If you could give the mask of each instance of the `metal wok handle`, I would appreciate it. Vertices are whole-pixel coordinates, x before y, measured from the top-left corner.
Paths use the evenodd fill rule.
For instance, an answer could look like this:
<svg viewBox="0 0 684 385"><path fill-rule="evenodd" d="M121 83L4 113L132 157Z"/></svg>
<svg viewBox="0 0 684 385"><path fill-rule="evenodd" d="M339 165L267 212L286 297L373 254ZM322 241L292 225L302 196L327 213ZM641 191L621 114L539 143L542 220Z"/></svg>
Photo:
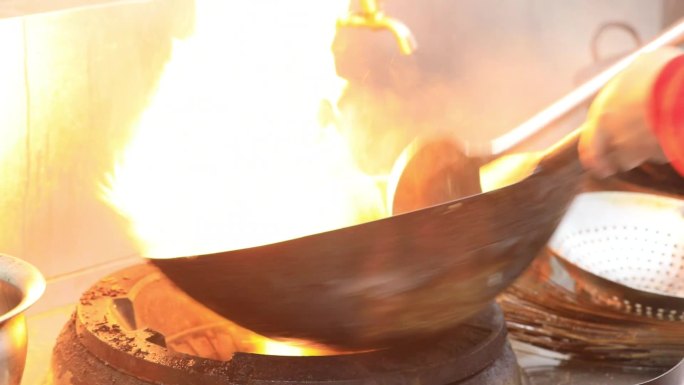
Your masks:
<svg viewBox="0 0 684 385"><path fill-rule="evenodd" d="M581 127L574 130L544 152L542 157L537 166L535 173L551 173L556 172L562 169L574 176L580 176L585 172L579 160L578 145L582 129Z"/></svg>

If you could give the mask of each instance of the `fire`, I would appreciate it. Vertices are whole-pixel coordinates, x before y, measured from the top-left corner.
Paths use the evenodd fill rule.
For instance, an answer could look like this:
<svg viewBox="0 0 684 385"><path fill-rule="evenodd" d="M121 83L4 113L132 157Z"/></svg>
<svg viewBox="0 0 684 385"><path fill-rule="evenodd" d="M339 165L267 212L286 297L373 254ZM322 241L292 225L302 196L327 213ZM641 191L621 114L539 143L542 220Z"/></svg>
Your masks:
<svg viewBox="0 0 684 385"><path fill-rule="evenodd" d="M335 105L347 83L336 75L331 45L336 32L336 19L347 11L348 0L320 0L236 2L197 0L196 5L196 26L193 35L183 40L174 41L172 59L167 63L156 92L140 119L133 137L121 155L118 165L109 176L104 191L105 199L130 221L132 231L146 257L167 258L214 252L276 242L388 216L381 184L358 170L347 142L337 129ZM264 339L261 350L268 354L313 354L317 352L304 347Z"/></svg>
<svg viewBox="0 0 684 385"><path fill-rule="evenodd" d="M488 192L508 186L518 182L530 175L538 163L541 153L530 152L507 155L499 158L481 167L480 172L480 183L483 192Z"/></svg>
<svg viewBox="0 0 684 385"><path fill-rule="evenodd" d="M334 125L334 106L346 83L336 75L331 45L336 29L336 19L346 11L347 1L310 0L293 2L271 1L233 3L204 0L197 2L196 32L188 39L174 42L173 57L166 67L156 94L141 118L135 135L125 150L117 167L110 176L105 198L131 221L134 233L141 242L145 256L155 258L172 257L246 247L288 239L378 218L387 214L380 189L374 179L360 172L355 166L347 144Z"/></svg>
<svg viewBox="0 0 684 385"><path fill-rule="evenodd" d="M285 356L315 356L336 354L336 351L322 347L310 345L304 342L297 343L276 341L264 337L255 342L255 347L257 352L263 352L263 354Z"/></svg>

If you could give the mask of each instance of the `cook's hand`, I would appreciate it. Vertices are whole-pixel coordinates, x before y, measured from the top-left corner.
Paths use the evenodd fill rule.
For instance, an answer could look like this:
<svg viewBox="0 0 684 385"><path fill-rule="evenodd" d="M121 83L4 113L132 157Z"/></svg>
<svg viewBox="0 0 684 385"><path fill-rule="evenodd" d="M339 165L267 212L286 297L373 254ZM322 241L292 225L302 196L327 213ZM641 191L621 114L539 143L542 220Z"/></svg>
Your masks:
<svg viewBox="0 0 684 385"><path fill-rule="evenodd" d="M673 58L682 52L675 48L665 48L641 56L627 69L615 78L600 92L591 105L580 141L579 152L582 163L598 177L604 178L621 171L628 171L646 162L666 163L667 159L646 119L647 107L650 97L652 86L661 69Z"/></svg>

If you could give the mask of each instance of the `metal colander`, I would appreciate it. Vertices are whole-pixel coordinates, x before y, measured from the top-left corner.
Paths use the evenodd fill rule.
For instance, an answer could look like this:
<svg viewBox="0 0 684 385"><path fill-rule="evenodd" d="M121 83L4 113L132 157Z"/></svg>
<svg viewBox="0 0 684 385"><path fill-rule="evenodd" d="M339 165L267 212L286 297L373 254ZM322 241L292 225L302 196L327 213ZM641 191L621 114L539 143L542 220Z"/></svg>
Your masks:
<svg viewBox="0 0 684 385"><path fill-rule="evenodd" d="M510 333L515 340L565 354L568 359L640 370L667 370L680 361L684 354L684 200L631 192L588 192L577 197L544 251L527 271L499 300L506 313Z"/></svg>
<svg viewBox="0 0 684 385"><path fill-rule="evenodd" d="M593 302L612 307L632 314L673 321L684 321L684 201L677 199L641 193L617 192L595 192L580 195L573 204L549 244L549 248L556 254L583 291Z"/></svg>

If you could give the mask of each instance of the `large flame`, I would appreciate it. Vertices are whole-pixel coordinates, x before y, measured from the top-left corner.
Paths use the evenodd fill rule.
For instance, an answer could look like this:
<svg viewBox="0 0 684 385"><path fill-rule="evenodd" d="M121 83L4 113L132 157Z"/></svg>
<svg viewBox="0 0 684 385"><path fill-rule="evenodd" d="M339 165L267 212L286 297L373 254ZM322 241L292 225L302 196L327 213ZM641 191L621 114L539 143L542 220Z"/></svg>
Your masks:
<svg viewBox="0 0 684 385"><path fill-rule="evenodd" d="M167 65L156 94L140 120L136 133L109 180L106 199L129 219L146 256L156 258L174 257L246 247L278 241L341 227L381 217L386 214L382 194L374 180L356 169L346 142L334 125L334 106L346 83L336 75L331 46L336 30L336 19L348 8L345 0L266 1L237 3L205 0L197 2L196 32L189 39L174 42L172 59Z"/></svg>
<svg viewBox="0 0 684 385"><path fill-rule="evenodd" d="M134 136L122 155L119 164L109 177L105 193L106 200L130 220L135 237L140 241L142 254L152 258L177 257L259 245L311 234L387 216L382 190L376 181L356 168L346 141L335 127L335 105L346 83L336 75L331 45L336 31L336 19L347 10L347 0L319 0L236 2L205 0L197 2L196 30L190 38L174 42L172 58L166 66L157 91L140 120ZM296 355L316 353L308 348L263 340L263 353Z"/></svg>

